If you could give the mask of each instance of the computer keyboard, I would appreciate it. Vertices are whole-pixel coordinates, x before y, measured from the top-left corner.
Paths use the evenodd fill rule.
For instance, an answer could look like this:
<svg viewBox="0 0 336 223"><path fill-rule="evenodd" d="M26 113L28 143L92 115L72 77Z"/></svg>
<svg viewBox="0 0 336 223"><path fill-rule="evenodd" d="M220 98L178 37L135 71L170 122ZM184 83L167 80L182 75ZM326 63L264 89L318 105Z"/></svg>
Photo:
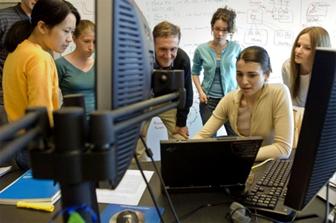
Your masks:
<svg viewBox="0 0 336 223"><path fill-rule="evenodd" d="M255 179L248 192L246 197L244 198L243 202L251 211L282 221L289 221L293 219L295 214L292 210L283 205L286 193L286 187L289 177L292 164L292 160L275 160L270 163L263 175Z"/></svg>

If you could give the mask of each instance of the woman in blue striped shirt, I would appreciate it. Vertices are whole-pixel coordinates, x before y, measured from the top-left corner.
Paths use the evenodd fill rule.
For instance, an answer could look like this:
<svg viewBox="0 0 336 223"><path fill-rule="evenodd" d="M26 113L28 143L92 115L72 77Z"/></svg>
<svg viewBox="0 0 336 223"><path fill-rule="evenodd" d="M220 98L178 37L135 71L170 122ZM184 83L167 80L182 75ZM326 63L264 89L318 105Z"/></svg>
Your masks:
<svg viewBox="0 0 336 223"><path fill-rule="evenodd" d="M238 43L230 40L235 30L235 24L236 12L226 7L224 8L218 8L211 20L211 29L213 37L213 40L209 41L198 46L194 54L192 72L192 78L198 92L200 101L200 112L203 125L205 124L212 114L213 111L222 97L229 92L237 88L237 84L235 79L236 71L236 59L241 49ZM203 83L200 82L200 75L203 68ZM229 135L231 132L229 126L225 126Z"/></svg>

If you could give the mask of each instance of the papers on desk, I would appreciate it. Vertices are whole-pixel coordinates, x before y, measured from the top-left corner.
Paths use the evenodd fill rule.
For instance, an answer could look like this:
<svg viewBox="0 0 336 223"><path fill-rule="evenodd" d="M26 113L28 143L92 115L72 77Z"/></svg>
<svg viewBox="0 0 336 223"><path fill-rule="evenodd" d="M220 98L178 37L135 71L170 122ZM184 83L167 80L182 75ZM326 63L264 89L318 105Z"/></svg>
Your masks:
<svg viewBox="0 0 336 223"><path fill-rule="evenodd" d="M98 203L109 203L129 205L138 205L143 193L146 189L146 185L144 180L139 170L127 170L126 173L118 186L115 190L107 189L96 189ZM153 171L144 171L144 174L148 182L150 180L153 174Z"/></svg>
<svg viewBox="0 0 336 223"><path fill-rule="evenodd" d="M336 204L336 174L334 174L334 175L329 181L329 203L333 205L334 207ZM322 187L320 191L319 191L317 195L324 200L326 200L326 186Z"/></svg>

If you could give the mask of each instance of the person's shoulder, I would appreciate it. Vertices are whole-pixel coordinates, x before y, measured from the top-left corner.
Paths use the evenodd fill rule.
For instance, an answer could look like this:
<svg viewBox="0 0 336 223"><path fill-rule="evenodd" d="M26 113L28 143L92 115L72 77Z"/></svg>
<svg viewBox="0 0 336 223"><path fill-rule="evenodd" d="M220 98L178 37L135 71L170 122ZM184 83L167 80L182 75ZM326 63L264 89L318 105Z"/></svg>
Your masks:
<svg viewBox="0 0 336 223"><path fill-rule="evenodd" d="M205 43L201 43L201 44L197 46L197 49L208 49L209 47L209 42L203 42Z"/></svg>
<svg viewBox="0 0 336 223"><path fill-rule="evenodd" d="M183 49L179 48L178 49L177 54L175 59L174 60L174 69L183 69L183 67L187 65L188 67L190 64L190 59L188 55Z"/></svg>
<svg viewBox="0 0 336 223"><path fill-rule="evenodd" d="M62 56L61 56L56 59L55 60L56 63L64 63L66 61L64 57Z"/></svg>
<svg viewBox="0 0 336 223"><path fill-rule="evenodd" d="M272 83L267 85L268 87L268 91L274 94L289 94L289 90L287 86L285 84L281 83Z"/></svg>
<svg viewBox="0 0 336 223"><path fill-rule="evenodd" d="M235 100L240 97L241 92L240 91L239 89L234 89L236 90L233 90L227 93L224 97L226 100Z"/></svg>
<svg viewBox="0 0 336 223"><path fill-rule="evenodd" d="M27 55L27 59L29 59L41 62L44 61L54 61L54 60L51 54L43 49L39 44L35 43L32 42L26 39L21 43L20 43L15 51L24 55Z"/></svg>
<svg viewBox="0 0 336 223"><path fill-rule="evenodd" d="M8 13L12 13L16 10L14 9L18 6L13 6L9 7L0 9L0 15L7 14Z"/></svg>
<svg viewBox="0 0 336 223"><path fill-rule="evenodd" d="M290 64L290 58L289 58L285 60L282 65L283 68L288 68L289 70Z"/></svg>
<svg viewBox="0 0 336 223"><path fill-rule="evenodd" d="M188 54L181 48L178 48L177 55L177 56L184 57L185 59L185 57L189 58Z"/></svg>
<svg viewBox="0 0 336 223"><path fill-rule="evenodd" d="M55 58L55 63L57 67L64 67L68 65L68 61L62 56L60 58L59 56L56 60Z"/></svg>
<svg viewBox="0 0 336 223"><path fill-rule="evenodd" d="M228 45L229 45L233 47L239 47L240 49L240 45L238 41L234 40L230 40L229 42L228 40Z"/></svg>

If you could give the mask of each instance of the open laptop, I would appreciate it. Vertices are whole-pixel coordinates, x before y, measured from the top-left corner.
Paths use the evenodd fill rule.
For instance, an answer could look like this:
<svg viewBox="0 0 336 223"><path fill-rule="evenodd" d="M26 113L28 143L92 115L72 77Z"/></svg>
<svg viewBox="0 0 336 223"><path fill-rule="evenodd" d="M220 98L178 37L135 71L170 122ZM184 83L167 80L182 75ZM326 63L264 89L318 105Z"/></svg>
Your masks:
<svg viewBox="0 0 336 223"><path fill-rule="evenodd" d="M262 137L227 137L204 139L172 140L160 140L161 152L161 173L167 189L173 191L203 189L217 189L238 186L244 186L262 142Z"/></svg>

